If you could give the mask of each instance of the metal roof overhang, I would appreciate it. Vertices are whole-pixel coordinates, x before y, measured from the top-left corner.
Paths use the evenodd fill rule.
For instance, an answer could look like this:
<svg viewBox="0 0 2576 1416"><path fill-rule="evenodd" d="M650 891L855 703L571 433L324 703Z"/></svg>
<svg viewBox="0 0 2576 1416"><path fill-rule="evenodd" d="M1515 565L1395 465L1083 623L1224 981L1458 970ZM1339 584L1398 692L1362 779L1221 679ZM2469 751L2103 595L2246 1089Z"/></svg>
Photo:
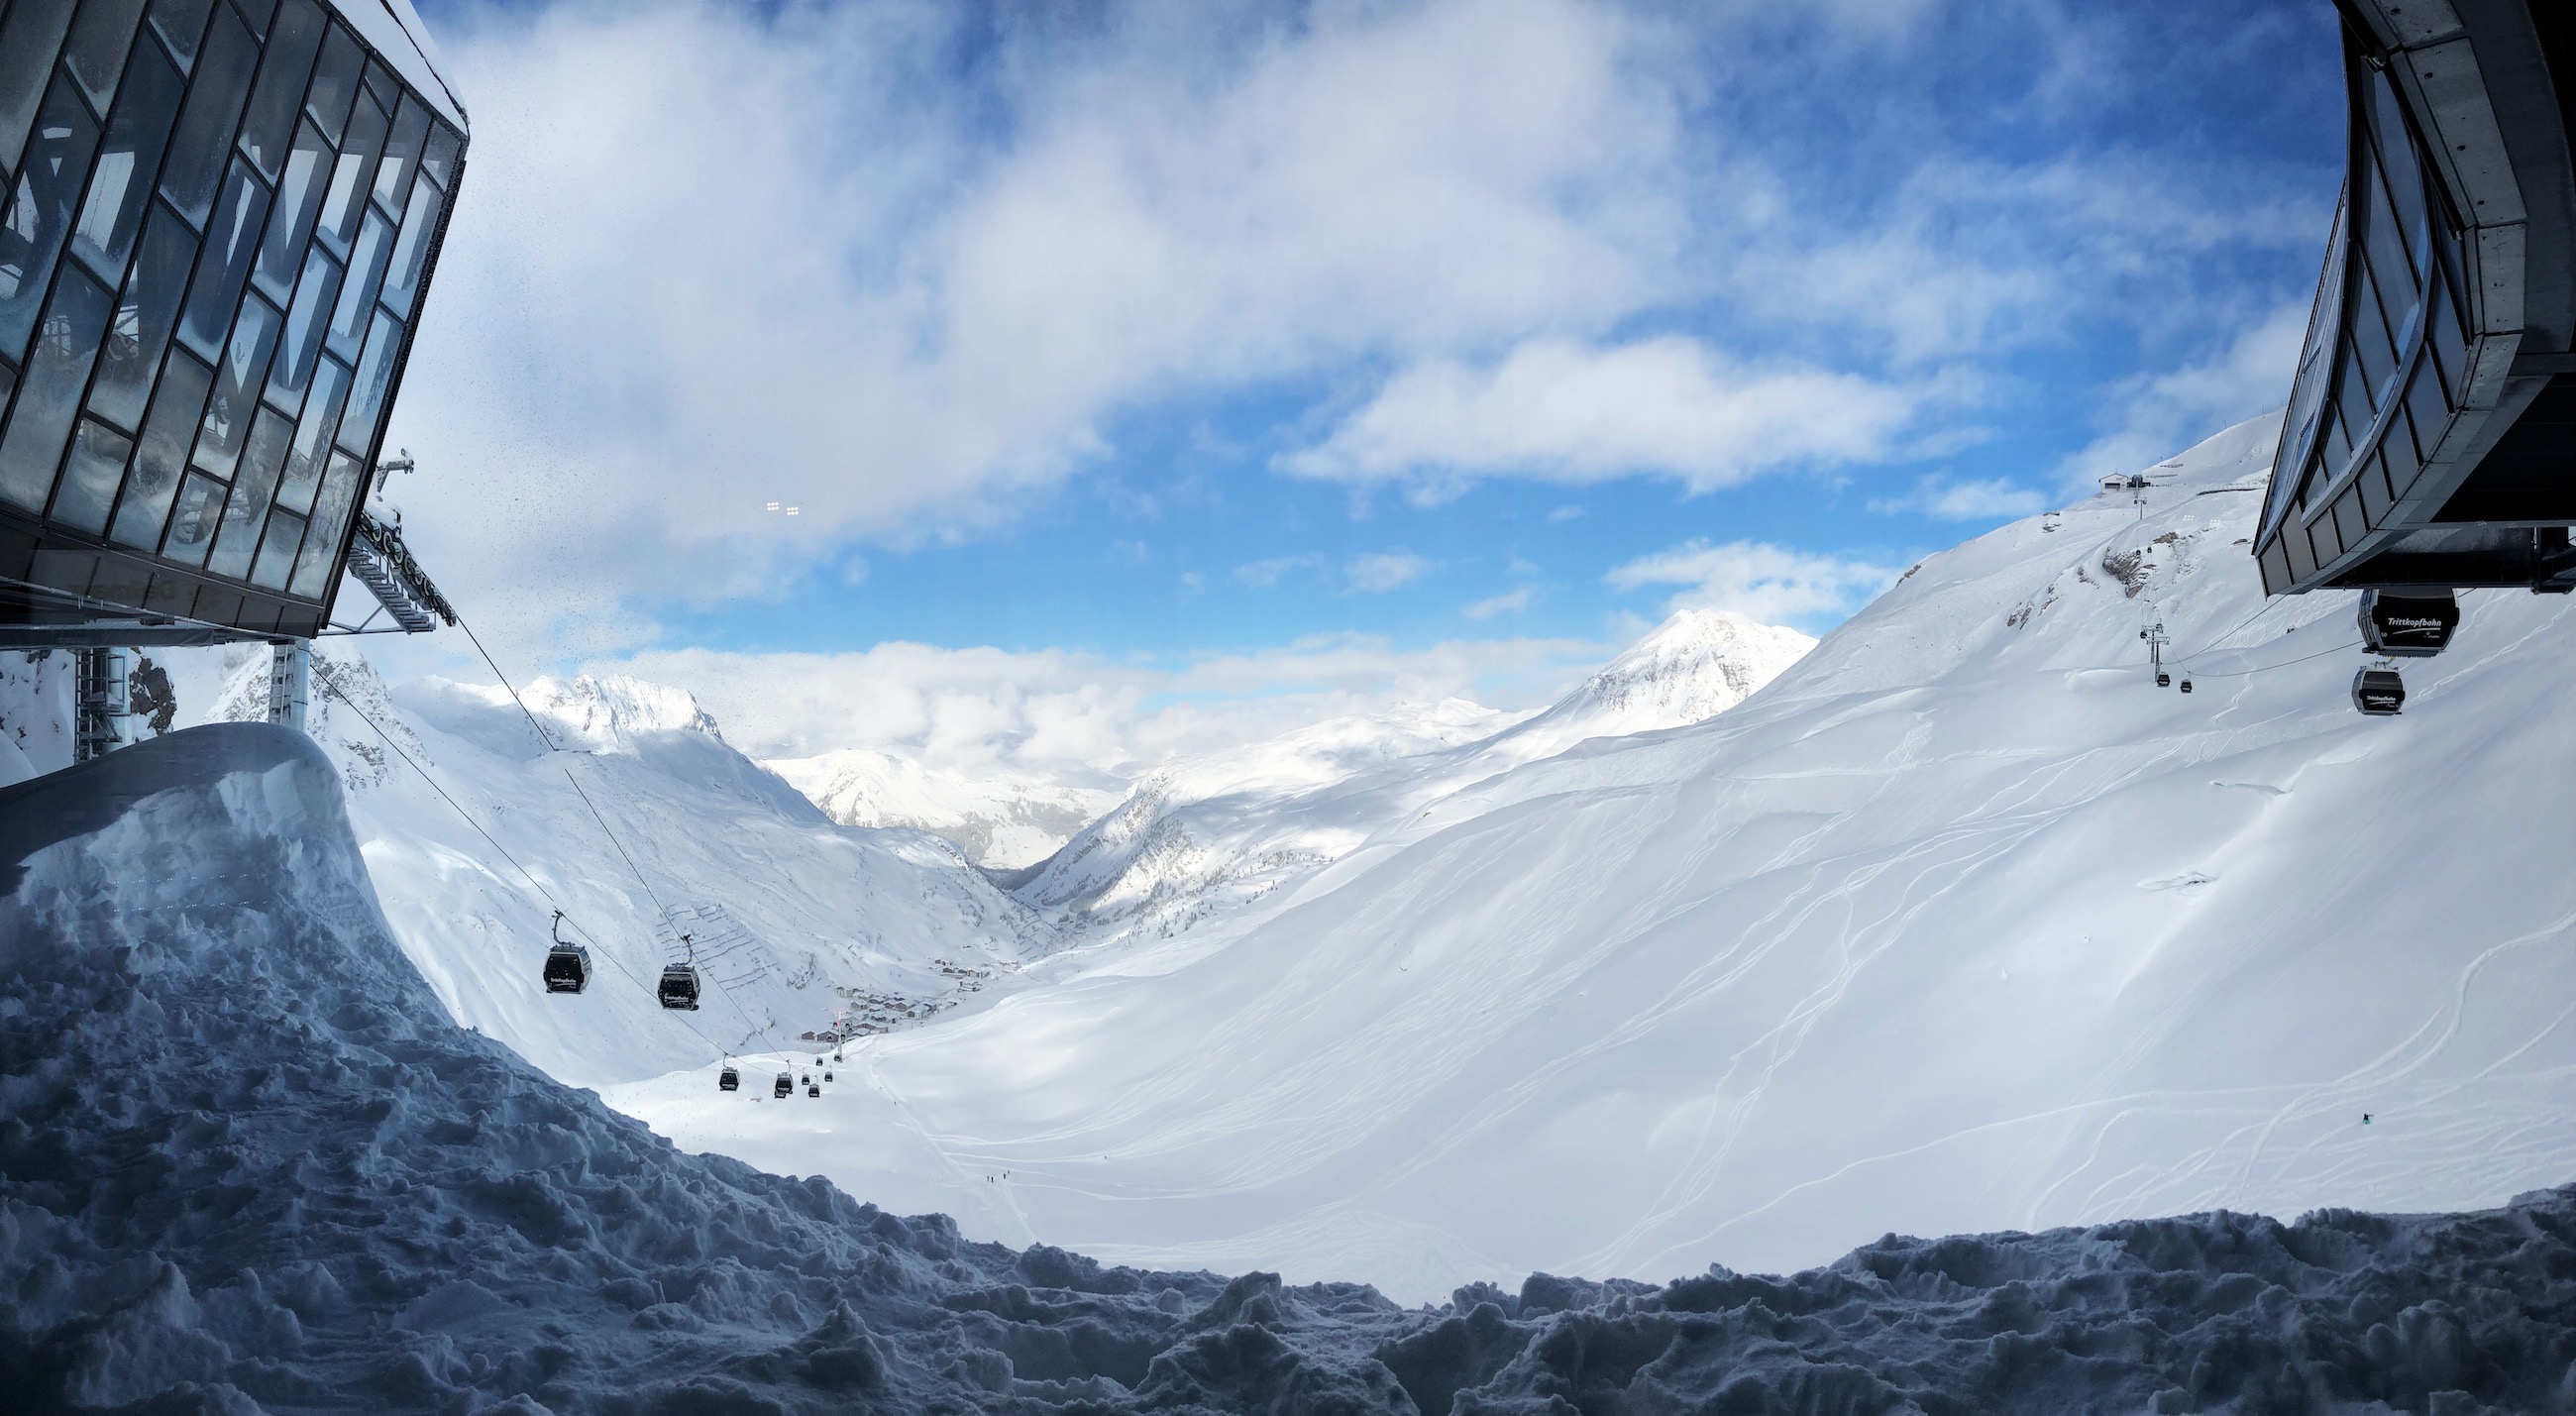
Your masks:
<svg viewBox="0 0 2576 1416"><path fill-rule="evenodd" d="M2565 528L2576 523L2576 160L2576 7L2553 0L2336 0L2346 23L2357 128L2371 74L2384 73L2404 112L2418 158L2438 188L2464 306L2465 360L2444 401L2447 420L2435 435L2419 402L2413 422L2426 446L2380 465L2379 443L2393 417L2384 409L2344 469L2309 475L2318 419L2302 420L2295 396L2254 550L2269 594L2330 588L2520 586L2557 591L2576 587L2576 563ZM2350 211L2340 214L2302 370L2323 354L2329 368L2362 290L2341 243L2353 240ZM2368 151L2355 132L2345 201L2352 201ZM2326 421L2347 387L2327 373Z"/></svg>

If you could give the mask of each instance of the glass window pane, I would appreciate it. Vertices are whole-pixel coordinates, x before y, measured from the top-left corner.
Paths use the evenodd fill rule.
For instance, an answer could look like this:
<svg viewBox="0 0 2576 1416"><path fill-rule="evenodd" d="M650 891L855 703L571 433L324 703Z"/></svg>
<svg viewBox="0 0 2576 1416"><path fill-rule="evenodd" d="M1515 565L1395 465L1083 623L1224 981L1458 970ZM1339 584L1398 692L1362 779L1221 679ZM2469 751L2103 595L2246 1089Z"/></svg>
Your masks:
<svg viewBox="0 0 2576 1416"><path fill-rule="evenodd" d="M2407 412L2401 405L2392 415L2388 430L2382 440L2379 456L2369 460L2373 471L2383 467L2390 482L2400 488L2410 487L2420 466ZM2347 535L2347 542L2358 540L2358 533Z"/></svg>
<svg viewBox="0 0 2576 1416"><path fill-rule="evenodd" d="M327 347L340 358L353 360L365 335L374 298L390 252L393 228L381 213L370 211L353 253L327 335Z"/></svg>
<svg viewBox="0 0 2576 1416"><path fill-rule="evenodd" d="M241 11L254 31L270 42L274 42L271 23L272 12L275 6L275 0L233 0L233 4Z"/></svg>
<svg viewBox="0 0 2576 1416"><path fill-rule="evenodd" d="M2395 356L2372 282L2365 273L2356 282L2348 334L2350 346L2359 357L2363 376L2359 391L2370 411L2385 405L2387 395L2387 381L2395 369Z"/></svg>
<svg viewBox="0 0 2576 1416"><path fill-rule="evenodd" d="M129 53L143 9L143 0L87 0L72 30L62 58L91 103L94 113L107 111L127 65Z"/></svg>
<svg viewBox="0 0 2576 1416"><path fill-rule="evenodd" d="M381 61L369 60L364 76L364 84L378 105L388 113L393 112L402 95L402 87L388 68Z"/></svg>
<svg viewBox="0 0 2576 1416"><path fill-rule="evenodd" d="M2407 249L2408 243L2398 229L2396 214L2390 209L2386 187L2373 176L2367 183L2371 197L2366 232L2368 260L2382 296L2392 330L2403 326L2409 307L2420 298L2420 282Z"/></svg>
<svg viewBox="0 0 2576 1416"><path fill-rule="evenodd" d="M90 409L126 431L138 428L197 253L195 237L173 212L156 202L146 225L138 256L121 293L96 384L91 392Z"/></svg>
<svg viewBox="0 0 2576 1416"><path fill-rule="evenodd" d="M46 99L57 53L73 15L73 0L25 0L12 6L0 26L0 167L14 168L26 144L41 105Z"/></svg>
<svg viewBox="0 0 2576 1416"><path fill-rule="evenodd" d="M2439 366L2444 384L2455 403L2460 399L2465 373L2466 337L2447 279L2435 283L2427 316L2427 346Z"/></svg>
<svg viewBox="0 0 2576 1416"><path fill-rule="evenodd" d="M443 122L436 122L433 126L421 160L422 172L444 189L451 186L456 159L462 145L461 135Z"/></svg>
<svg viewBox="0 0 2576 1416"><path fill-rule="evenodd" d="M426 107L406 94L391 130L373 184L373 199L390 210L407 192L426 137L428 115Z"/></svg>
<svg viewBox="0 0 2576 1416"><path fill-rule="evenodd" d="M2373 126L2390 195L2402 228L2399 233L2410 249L2416 247L2416 236L2429 219L2423 175L2386 72L2374 70L2371 81Z"/></svg>
<svg viewBox="0 0 2576 1416"><path fill-rule="evenodd" d="M355 372L353 389L338 432L339 445L363 456L374 436L404 334L404 326L380 310L376 315L364 355Z"/></svg>
<svg viewBox="0 0 2576 1416"><path fill-rule="evenodd" d="M2410 381L2406 401L2418 435L2418 445L2423 460L2429 460L2438 446L2449 419L2449 409L2436 366L2431 359L2422 359Z"/></svg>
<svg viewBox="0 0 2576 1416"><path fill-rule="evenodd" d="M281 509L272 512L251 578L254 584L273 590L284 590L303 535L305 521L298 515Z"/></svg>
<svg viewBox="0 0 2576 1416"><path fill-rule="evenodd" d="M40 117L5 216L0 218L0 357L14 363L20 360L43 304L99 134L68 80L55 82Z"/></svg>
<svg viewBox="0 0 2576 1416"><path fill-rule="evenodd" d="M356 105L315 230L336 256L346 260L352 239L356 236L377 151L385 139L386 117L369 102L363 99Z"/></svg>
<svg viewBox="0 0 2576 1416"><path fill-rule="evenodd" d="M286 0L271 25L255 88L244 117L239 145L269 181L276 181L294 131L308 79L328 22L311 0Z"/></svg>
<svg viewBox="0 0 2576 1416"><path fill-rule="evenodd" d="M254 421L207 570L238 580L247 577L292 432L292 422L270 409L262 408Z"/></svg>
<svg viewBox="0 0 2576 1416"><path fill-rule="evenodd" d="M153 0L149 14L151 23L184 70L193 65L206 29L211 0Z"/></svg>
<svg viewBox="0 0 2576 1416"><path fill-rule="evenodd" d="M165 558L193 567L202 565L213 542L218 517L226 490L226 484L193 470L187 475L176 503L168 537L162 553Z"/></svg>
<svg viewBox="0 0 2576 1416"><path fill-rule="evenodd" d="M52 489L54 476L109 319L111 303L107 288L72 269L58 282L25 369L17 401L0 444L0 498L31 511L42 512Z"/></svg>
<svg viewBox="0 0 2576 1416"><path fill-rule="evenodd" d="M156 549L183 471L183 465L212 377L212 370L180 350L173 350L156 391L110 534L115 541L149 551Z"/></svg>
<svg viewBox="0 0 2576 1416"><path fill-rule="evenodd" d="M392 257L381 301L399 316L409 319L430 243L444 201L440 192L424 178L417 182Z"/></svg>
<svg viewBox="0 0 2576 1416"><path fill-rule="evenodd" d="M229 480L256 407L282 316L272 307L255 296L246 300L218 367L216 381L206 408L192 465Z"/></svg>
<svg viewBox="0 0 2576 1416"><path fill-rule="evenodd" d="M310 122L299 125L295 146L288 155L273 212L262 243L254 275L257 286L280 304L289 300L327 182L334 154L319 132Z"/></svg>
<svg viewBox="0 0 2576 1416"><path fill-rule="evenodd" d="M110 119L72 242L73 252L104 280L114 284L124 272L184 90L185 81L155 45L139 46L122 99Z"/></svg>
<svg viewBox="0 0 2576 1416"><path fill-rule="evenodd" d="M132 439L94 420L80 420L50 516L94 535L103 535L132 447Z"/></svg>
<svg viewBox="0 0 2576 1416"><path fill-rule="evenodd" d="M339 269L322 250L314 249L307 254L304 275L299 283L276 354L267 395L270 401L291 415L299 409L322 346L323 324L335 301L341 278Z"/></svg>
<svg viewBox="0 0 2576 1416"><path fill-rule="evenodd" d="M350 384L350 372L336 361L323 359L315 376L313 396L308 399L288 451L278 495L279 503L301 514L310 508Z"/></svg>
<svg viewBox="0 0 2576 1416"><path fill-rule="evenodd" d="M329 140L337 144L345 126L365 56L355 36L344 26L334 26L323 46L311 80L305 108Z"/></svg>
<svg viewBox="0 0 2576 1416"><path fill-rule="evenodd" d="M329 576L339 551L349 511L362 476L357 459L345 453L334 453L293 577L291 592L312 599L322 598L329 587Z"/></svg>
<svg viewBox="0 0 2576 1416"><path fill-rule="evenodd" d="M209 31L162 177L161 190L192 225L203 226L225 171L225 161L258 57L257 44L227 5L218 9Z"/></svg>
<svg viewBox="0 0 2576 1416"><path fill-rule="evenodd" d="M210 362L218 356L257 251L270 197L245 162L236 161L224 193L210 221L179 332L180 339Z"/></svg>

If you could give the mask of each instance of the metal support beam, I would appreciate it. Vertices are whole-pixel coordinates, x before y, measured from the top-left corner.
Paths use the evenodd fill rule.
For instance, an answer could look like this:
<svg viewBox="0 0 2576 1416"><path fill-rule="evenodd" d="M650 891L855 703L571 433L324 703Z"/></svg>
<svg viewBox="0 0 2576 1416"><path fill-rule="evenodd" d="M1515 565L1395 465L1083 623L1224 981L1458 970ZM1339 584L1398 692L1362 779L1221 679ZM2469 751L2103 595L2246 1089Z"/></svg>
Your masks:
<svg viewBox="0 0 2576 1416"><path fill-rule="evenodd" d="M276 643L272 648L268 717L269 722L302 730L306 727L310 674L310 641L294 640Z"/></svg>

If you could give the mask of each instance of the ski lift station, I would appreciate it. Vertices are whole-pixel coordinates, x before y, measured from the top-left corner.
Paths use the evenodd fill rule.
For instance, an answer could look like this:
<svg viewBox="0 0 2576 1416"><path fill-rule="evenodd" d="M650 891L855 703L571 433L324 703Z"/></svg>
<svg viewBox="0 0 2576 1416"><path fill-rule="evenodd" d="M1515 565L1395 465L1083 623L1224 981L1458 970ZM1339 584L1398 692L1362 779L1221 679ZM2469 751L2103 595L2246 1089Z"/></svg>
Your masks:
<svg viewBox="0 0 2576 1416"><path fill-rule="evenodd" d="M266 641L276 646L271 719L300 721L309 641L334 629L345 569L377 602L350 632L423 632L454 616L403 544L397 516L368 510L369 493L409 459L382 457L387 424L464 168L468 126L407 0L15 0L0 17L0 175L9 189L0 229L0 648L68 648L82 654L80 757L114 746L125 647Z"/></svg>
<svg viewBox="0 0 2576 1416"><path fill-rule="evenodd" d="M2340 0L2348 107L2348 171L2253 548L2268 595L2358 588L2364 648L2392 658L2438 653L2459 621L2455 592L2471 587L2521 587L2552 594L2576 589L2576 559L2567 530L2576 520L2576 165L2570 165L2576 77L2576 7L2559 0ZM2354 701L2365 713L2394 713L2403 696L2394 667L2383 663L2355 678Z"/></svg>

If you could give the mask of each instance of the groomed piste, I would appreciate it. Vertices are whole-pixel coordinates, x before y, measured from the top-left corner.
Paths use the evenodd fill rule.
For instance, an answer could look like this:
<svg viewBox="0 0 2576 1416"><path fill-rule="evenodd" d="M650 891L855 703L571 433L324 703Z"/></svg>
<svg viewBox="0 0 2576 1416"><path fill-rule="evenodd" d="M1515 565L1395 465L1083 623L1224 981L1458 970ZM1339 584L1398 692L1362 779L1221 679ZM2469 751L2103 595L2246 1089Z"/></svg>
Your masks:
<svg viewBox="0 0 2576 1416"><path fill-rule="evenodd" d="M307 738L279 727L226 724L182 733L0 793L0 1403L15 1411L851 1412L1741 1412L2538 1411L2576 1408L2576 1188L2536 1194L2496 1211L2435 1217L2203 1215L2019 1235L1880 1240L1827 1267L1779 1279L1712 1271L1659 1286L1532 1275L1515 1292L1475 1284L1439 1308L1400 1308L1364 1285L1105 1268L1069 1252L962 1242L947 1218L890 1216L832 1187L689 1154L451 1022L390 937L350 834L334 769Z"/></svg>

